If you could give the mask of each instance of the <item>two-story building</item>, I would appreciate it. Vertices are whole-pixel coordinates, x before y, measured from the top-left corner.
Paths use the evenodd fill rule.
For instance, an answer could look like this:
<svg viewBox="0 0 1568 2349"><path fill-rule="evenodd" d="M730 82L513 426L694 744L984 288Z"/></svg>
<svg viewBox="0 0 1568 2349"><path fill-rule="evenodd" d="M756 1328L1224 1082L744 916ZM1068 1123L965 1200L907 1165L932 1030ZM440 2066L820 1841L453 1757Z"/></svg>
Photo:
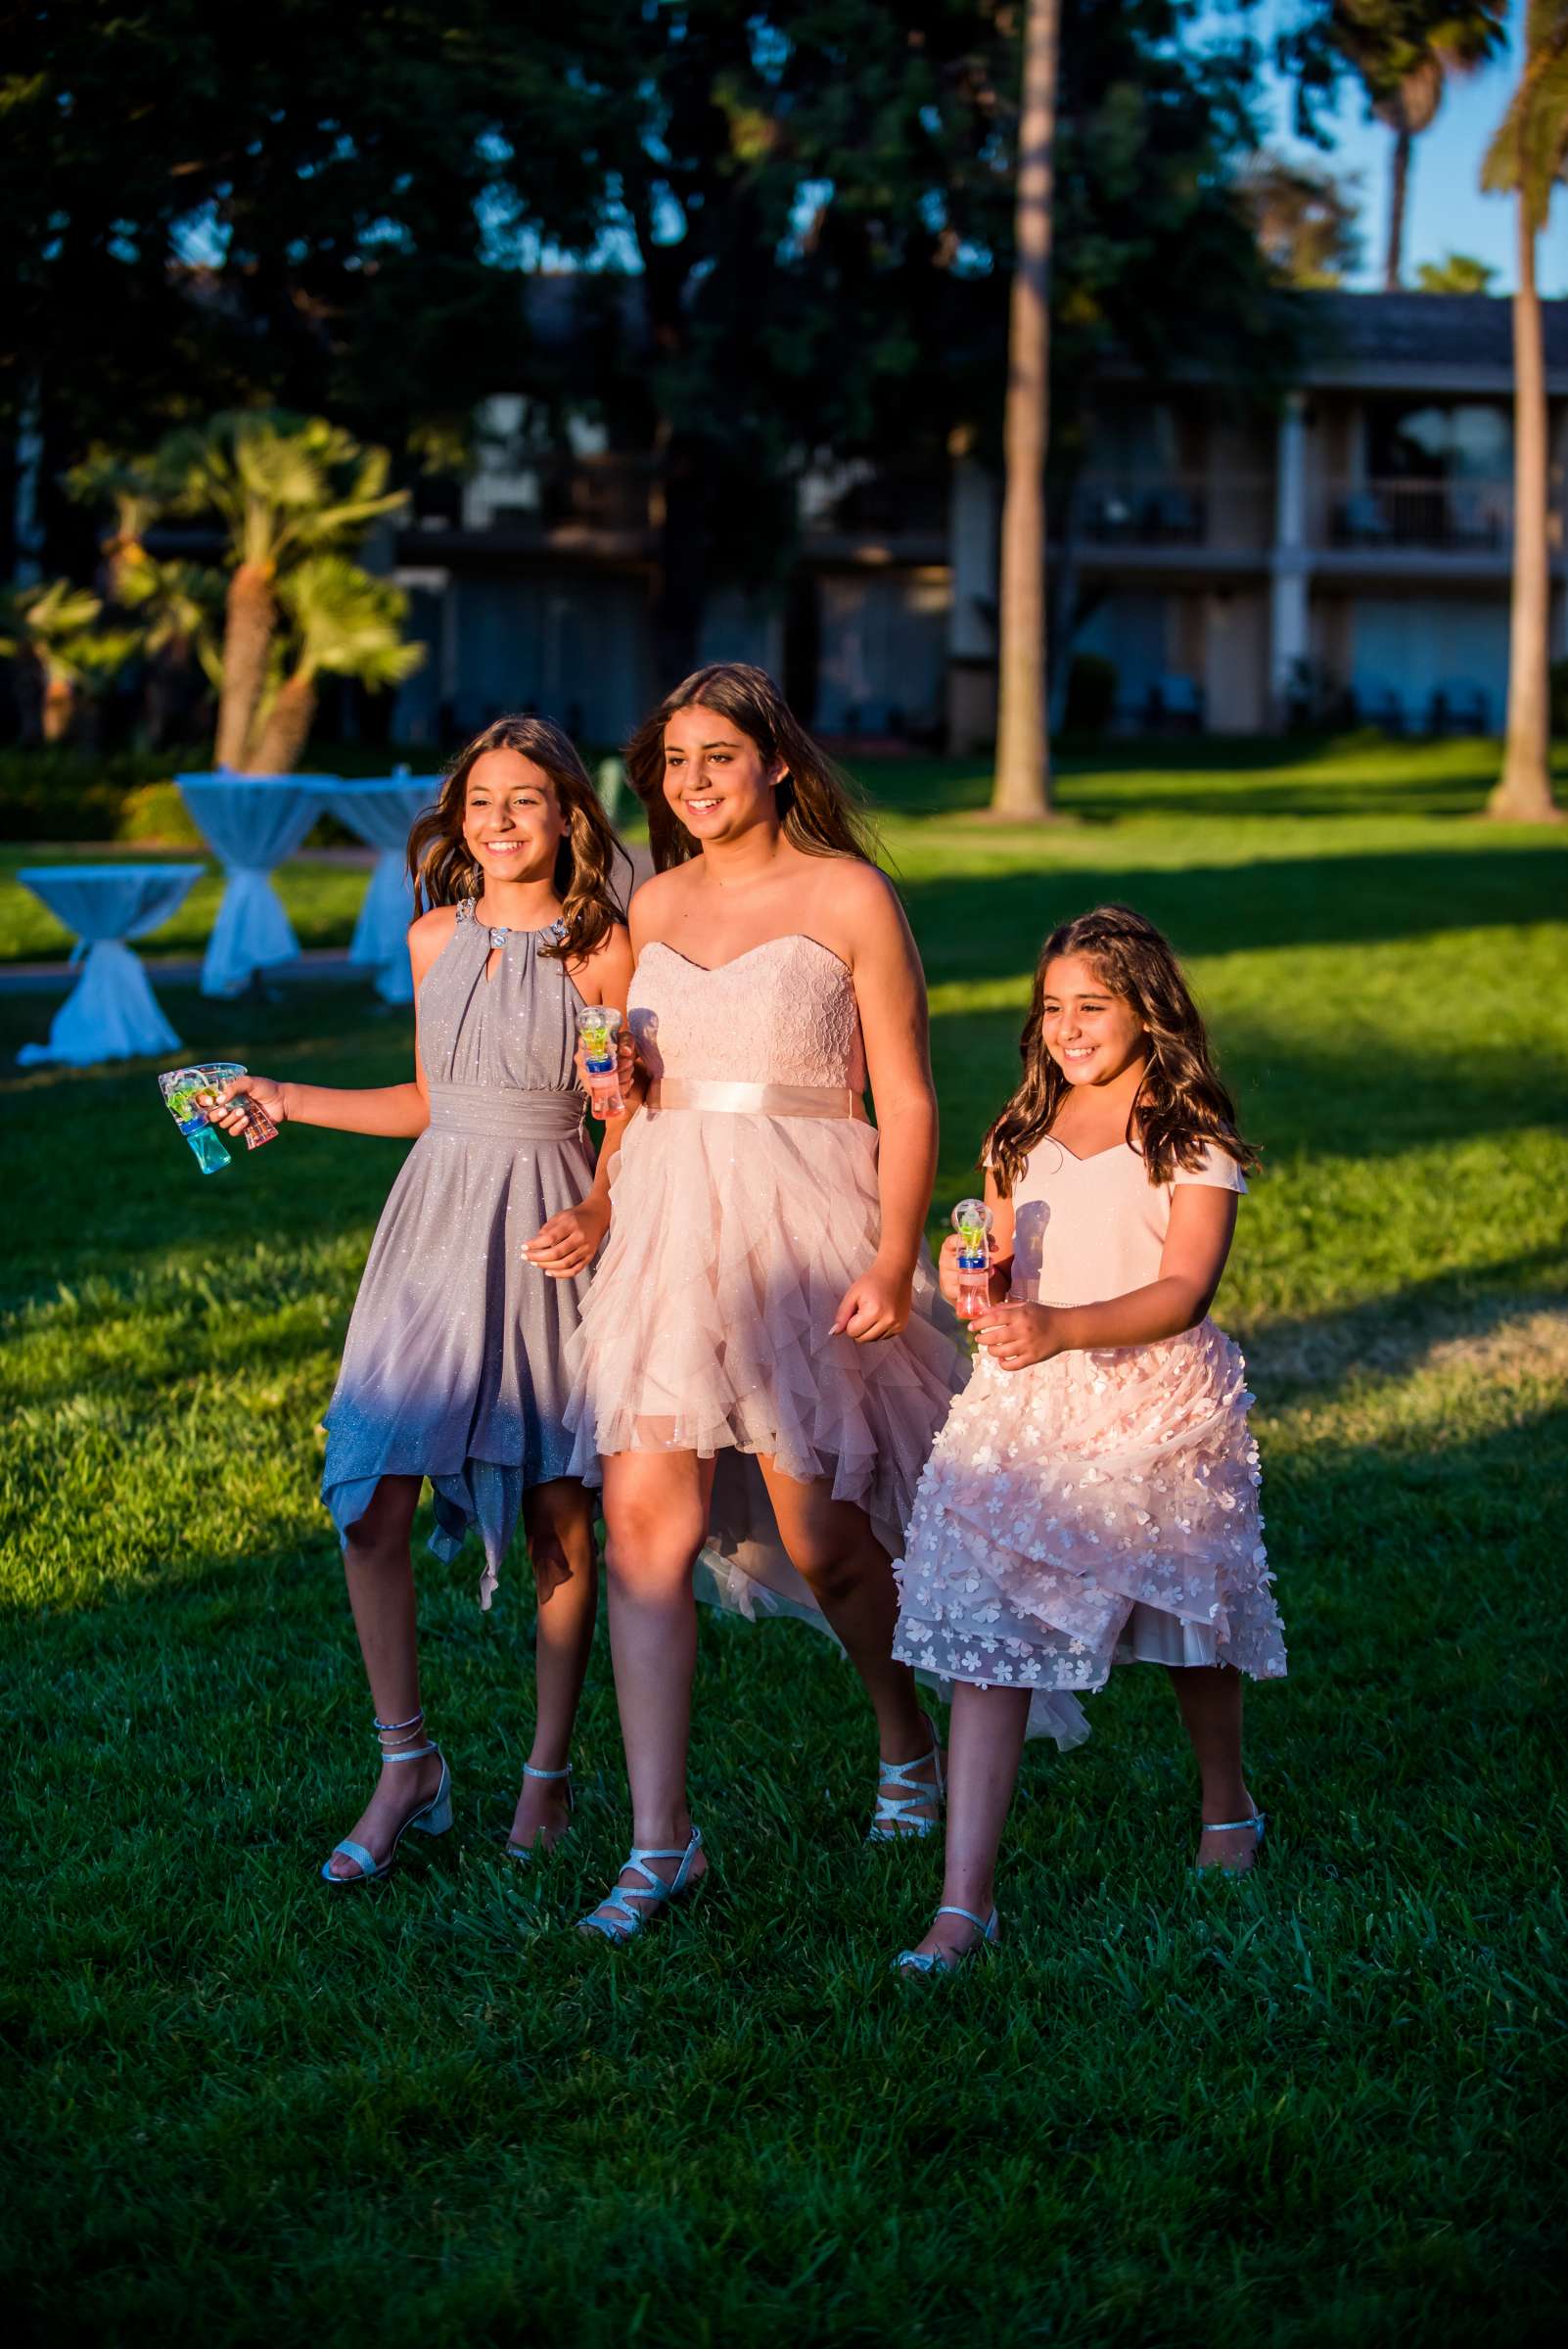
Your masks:
<svg viewBox="0 0 1568 2349"><path fill-rule="evenodd" d="M1272 419L1238 422L1234 396L1177 369L1161 388L1111 370L1097 389L1089 457L1050 561L1066 577L1074 648L1112 664L1117 725L1246 731L1359 718L1406 731L1498 731L1505 699L1513 492L1511 303L1481 297L1308 295L1311 359ZM502 394L489 403L484 456L453 506L418 515L398 535L395 559L432 659L403 690L395 726L404 737L445 743L504 709L530 707L558 716L589 743L619 742L669 680L655 674L650 615L658 559L658 470L578 426L568 456L530 456L524 401ZM983 747L994 731L998 481L969 454L954 451L945 476L899 461L805 470L791 576L771 599L718 590L704 614L700 657L756 659L779 674L796 709L822 733ZM1552 466L1553 651L1568 655L1568 558L1563 522L1568 454L1568 303L1545 304Z"/></svg>

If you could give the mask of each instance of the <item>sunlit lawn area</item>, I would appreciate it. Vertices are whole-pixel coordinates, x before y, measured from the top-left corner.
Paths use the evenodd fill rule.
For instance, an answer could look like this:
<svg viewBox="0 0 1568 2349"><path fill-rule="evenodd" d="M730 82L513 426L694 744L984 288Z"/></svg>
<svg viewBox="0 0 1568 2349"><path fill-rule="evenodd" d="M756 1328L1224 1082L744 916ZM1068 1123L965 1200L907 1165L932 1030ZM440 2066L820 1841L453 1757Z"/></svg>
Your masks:
<svg viewBox="0 0 1568 2349"><path fill-rule="evenodd" d="M874 1747L845 1669L798 1627L704 1623L693 1794L718 1871L703 1901L620 1957L566 1930L621 1859L628 1821L603 1639L579 1735L580 1833L550 1866L523 1875L495 1848L530 1721L526 1561L482 1617L476 1558L424 1576L428 1699L457 1778L458 1829L375 1890L334 1902L313 1869L357 1810L373 1748L331 1532L315 1501L318 1416L396 1147L300 1131L204 1182L140 1070L8 1077L3 1627L17 1782L5 1917L11 2295L33 2338L457 2341L1518 2343L1544 2337L1556 2297L1563 2069L1561 1554L1568 1442L1568 839L1472 821L1496 769L1486 745L1217 751L1208 743L1076 764L1061 782L1072 823L1036 834L979 824L980 768L867 766L930 975L945 1136L938 1212L968 1186L978 1134L1008 1086L1036 944L1050 921L1114 894L1162 921L1187 955L1249 1127L1267 1150L1218 1313L1247 1344L1293 1677L1254 1702L1251 1774L1275 1822L1255 1882L1199 1888L1188 1872L1196 1810L1168 1694L1154 1674L1126 1673L1094 1708L1091 1743L1065 1761L1032 1754L1000 1889L1005 1948L957 1983L910 1987L887 1969L937 1895L935 1851L864 1852ZM355 985L300 985L230 1007L160 990L189 1047L345 1083L403 1074L410 1027ZM308 863L283 887L306 944L345 942L364 876ZM48 918L0 883L0 956L49 953ZM44 1033L51 997L0 992L0 1049ZM148 949L197 950L211 909L197 899Z"/></svg>

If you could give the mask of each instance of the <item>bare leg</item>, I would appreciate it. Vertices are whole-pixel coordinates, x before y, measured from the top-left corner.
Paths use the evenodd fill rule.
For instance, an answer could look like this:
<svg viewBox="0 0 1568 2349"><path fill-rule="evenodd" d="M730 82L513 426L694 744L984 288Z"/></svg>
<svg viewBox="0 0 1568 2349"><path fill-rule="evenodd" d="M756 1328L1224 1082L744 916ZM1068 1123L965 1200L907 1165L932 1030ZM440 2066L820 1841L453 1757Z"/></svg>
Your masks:
<svg viewBox="0 0 1568 2349"><path fill-rule="evenodd" d="M535 1727L529 1760L535 1769L556 1771L568 1765L574 1724L591 1648L597 1604L597 1571L593 1542L593 1504L583 1486L576 1479L559 1479L530 1489L524 1499L524 1521L537 1589ZM572 1811L567 1781L525 1778L509 1839L528 1850L537 1839L550 1849L567 1830Z"/></svg>
<svg viewBox="0 0 1568 2349"><path fill-rule="evenodd" d="M605 1457L606 1576L616 1686L632 1800L634 1845L660 1850L682 1850L693 1831L685 1782L697 1634L691 1573L707 1531L714 1464L690 1452L628 1452ZM674 1875L677 1861L650 1864L667 1880ZM706 1871L699 1853L689 1881ZM639 1878L623 1869L621 1881L632 1888Z"/></svg>
<svg viewBox="0 0 1568 2349"><path fill-rule="evenodd" d="M1001 1834L1016 1783L1030 1710L1030 1690L959 1683L954 1686L950 1722L945 1852L942 1901L987 1919L994 1904L994 1871ZM980 1931L960 1917L938 1916L916 1949L952 1960L979 1942Z"/></svg>
<svg viewBox="0 0 1568 2349"><path fill-rule="evenodd" d="M1202 1788L1202 1818L1206 1820L1246 1820L1256 1808L1244 1780L1242 1765L1243 1676L1226 1666L1170 1668L1170 1678L1199 1770ZM1202 1833L1196 1861L1199 1868L1222 1867L1240 1873L1252 1867L1258 1850L1255 1831L1247 1829L1226 1834Z"/></svg>
<svg viewBox="0 0 1568 2349"><path fill-rule="evenodd" d="M908 1764L931 1752L933 1728L920 1708L913 1673L891 1656L899 1607L891 1562L864 1511L852 1503L834 1500L827 1480L804 1481L787 1476L769 1459L759 1460L786 1551L813 1593L866 1689L876 1717L881 1757L885 1763ZM934 1767L930 1773L933 1802L905 1814L911 1824L938 1817ZM908 1792L895 1783L888 1790L896 1795Z"/></svg>
<svg viewBox="0 0 1568 2349"><path fill-rule="evenodd" d="M410 1536L423 1480L412 1475L383 1477L366 1511L349 1530L344 1557L348 1593L377 1721L390 1724L413 1723L420 1712L415 1596ZM434 1754L421 1760L383 1765L377 1787L347 1839L364 1844L379 1864L385 1860L403 1821L434 1798L440 1779L441 1760ZM382 1744L388 1752L426 1741L417 1729L383 1735ZM335 1876L351 1880L362 1872L354 1861L335 1854L329 1865Z"/></svg>

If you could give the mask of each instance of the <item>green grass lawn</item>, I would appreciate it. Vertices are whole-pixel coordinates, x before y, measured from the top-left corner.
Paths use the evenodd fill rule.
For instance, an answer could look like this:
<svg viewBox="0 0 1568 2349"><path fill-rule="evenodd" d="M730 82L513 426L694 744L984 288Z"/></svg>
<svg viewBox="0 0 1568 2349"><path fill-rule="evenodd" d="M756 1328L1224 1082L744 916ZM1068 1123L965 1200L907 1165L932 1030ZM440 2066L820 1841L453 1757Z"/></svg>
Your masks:
<svg viewBox="0 0 1568 2349"><path fill-rule="evenodd" d="M36 2340L737 2342L1529 2343L1553 2329L1564 2079L1560 1580L1568 1442L1568 839L1472 822L1491 775L1484 746L1325 752L1130 754L1063 776L1072 823L1036 834L974 822L984 779L954 765L868 769L930 973L944 1136L939 1211L968 1187L977 1136L1008 1085L1036 943L1051 921L1114 893L1167 924L1188 960L1267 1167L1247 1206L1218 1316L1247 1344L1292 1676L1252 1705L1251 1777L1275 1823L1253 1882L1193 1882L1194 1786L1160 1675L1119 1675L1080 1754L1031 1755L1000 1882L1004 1951L951 1985L905 1985L887 1966L937 1897L935 1851L864 1852L874 1747L845 1668L799 1627L703 1623L693 1798L717 1867L704 1899L620 1956L565 1930L618 1865L628 1822L603 1639L579 1732L580 1834L547 1868L522 1876L496 1851L530 1720L526 1562L482 1617L476 1557L424 1573L427 1699L454 1765L459 1829L364 1895L327 1896L313 1870L363 1799L374 1745L330 1530L315 1501L319 1415L395 1146L301 1131L204 1182L138 1070L8 1079L3 1626L16 1784L4 1913L10 2302ZM342 984L233 1006L161 990L188 1047L336 1082L378 1082L405 1070L409 1023ZM48 998L0 994L0 1052L43 1031ZM0 888L0 954L13 935L18 893ZM313 871L284 876L297 918Z"/></svg>

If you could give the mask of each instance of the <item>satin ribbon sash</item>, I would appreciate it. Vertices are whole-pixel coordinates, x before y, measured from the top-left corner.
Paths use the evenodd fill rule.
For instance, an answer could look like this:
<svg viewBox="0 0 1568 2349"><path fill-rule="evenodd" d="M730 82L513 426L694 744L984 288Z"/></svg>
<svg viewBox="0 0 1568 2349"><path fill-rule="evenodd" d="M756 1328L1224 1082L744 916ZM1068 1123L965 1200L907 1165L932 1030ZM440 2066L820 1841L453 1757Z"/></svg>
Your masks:
<svg viewBox="0 0 1568 2349"><path fill-rule="evenodd" d="M510 1089L492 1086L432 1083L429 1087L430 1131L515 1144L572 1139L582 1128L584 1103L576 1091Z"/></svg>
<svg viewBox="0 0 1568 2349"><path fill-rule="evenodd" d="M680 1110L781 1118L856 1119L866 1123L862 1101L848 1087L669 1079L654 1082L648 1088L646 1107L652 1112Z"/></svg>

